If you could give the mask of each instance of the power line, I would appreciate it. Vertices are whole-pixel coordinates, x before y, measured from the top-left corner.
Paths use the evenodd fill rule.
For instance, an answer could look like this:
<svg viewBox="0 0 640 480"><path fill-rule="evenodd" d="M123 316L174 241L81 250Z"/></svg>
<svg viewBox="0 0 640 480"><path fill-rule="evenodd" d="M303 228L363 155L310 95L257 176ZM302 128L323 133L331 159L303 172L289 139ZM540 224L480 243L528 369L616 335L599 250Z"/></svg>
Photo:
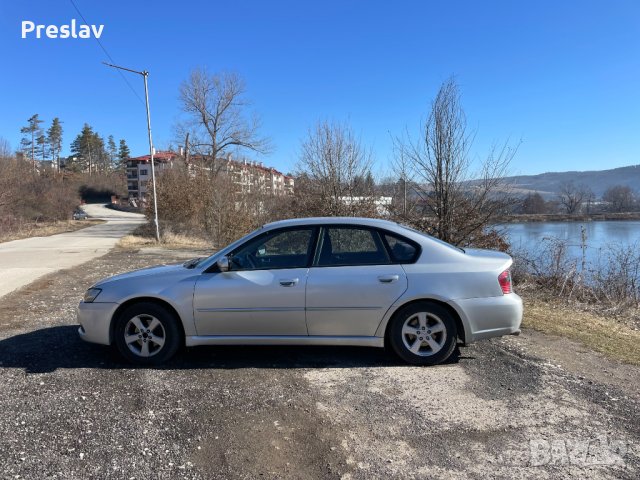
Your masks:
<svg viewBox="0 0 640 480"><path fill-rule="evenodd" d="M117 70L120 76L134 94L137 97L141 104L145 105L145 103L121 71ZM94 36L95 39L102 50L113 64L116 63L105 47L102 43L99 38ZM70 2L85 23L85 24L89 25L89 23L79 9L75 3L74 0L70 0Z"/></svg>

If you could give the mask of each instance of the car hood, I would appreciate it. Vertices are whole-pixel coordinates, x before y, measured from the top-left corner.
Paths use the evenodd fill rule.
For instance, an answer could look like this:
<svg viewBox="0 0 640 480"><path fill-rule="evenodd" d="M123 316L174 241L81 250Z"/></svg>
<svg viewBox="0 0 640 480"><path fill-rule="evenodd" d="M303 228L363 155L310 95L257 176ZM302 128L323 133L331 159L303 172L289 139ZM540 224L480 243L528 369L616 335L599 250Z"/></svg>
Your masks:
<svg viewBox="0 0 640 480"><path fill-rule="evenodd" d="M193 272L186 268L180 263L177 264L173 264L154 266L128 272L105 278L96 283L95 286L99 287L108 283L124 280L132 279L138 277L147 277L170 276L180 273L188 274Z"/></svg>

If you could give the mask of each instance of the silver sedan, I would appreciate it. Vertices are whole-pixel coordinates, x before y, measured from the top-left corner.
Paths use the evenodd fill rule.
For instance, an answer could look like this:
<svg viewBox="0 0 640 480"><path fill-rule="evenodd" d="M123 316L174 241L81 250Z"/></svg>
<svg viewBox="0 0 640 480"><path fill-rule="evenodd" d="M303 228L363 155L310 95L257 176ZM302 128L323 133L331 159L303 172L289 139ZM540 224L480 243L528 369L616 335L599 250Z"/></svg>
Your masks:
<svg viewBox="0 0 640 480"><path fill-rule="evenodd" d="M486 338L518 333L523 311L521 298L513 293L509 269L513 261L508 255L495 251L457 248L419 232L389 221L352 218L308 218L282 221L265 225L209 257L175 265L157 266L104 279L89 288L78 308L79 334L85 341L115 346L126 360L140 364L158 364L167 360L183 345L337 345L383 347L387 344L401 358L412 364L431 365L446 361L459 341L467 343Z"/></svg>

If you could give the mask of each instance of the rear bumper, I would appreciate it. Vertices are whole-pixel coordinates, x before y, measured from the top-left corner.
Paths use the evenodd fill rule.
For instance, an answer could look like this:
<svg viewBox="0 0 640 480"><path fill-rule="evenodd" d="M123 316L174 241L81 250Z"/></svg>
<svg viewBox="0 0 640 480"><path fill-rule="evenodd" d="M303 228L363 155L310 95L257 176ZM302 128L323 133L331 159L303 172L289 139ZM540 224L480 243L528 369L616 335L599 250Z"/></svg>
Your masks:
<svg viewBox="0 0 640 480"><path fill-rule="evenodd" d="M521 298L517 294L512 293L496 297L492 297L465 299L461 299L450 302L459 314L465 324L466 342L472 342L483 339L519 333L523 314L523 306Z"/></svg>
<svg viewBox="0 0 640 480"><path fill-rule="evenodd" d="M116 303L104 303L96 302L90 303L80 302L77 309L77 318L80 325L78 332L80 337L87 342L109 345L111 344L110 323L113 314L118 306Z"/></svg>

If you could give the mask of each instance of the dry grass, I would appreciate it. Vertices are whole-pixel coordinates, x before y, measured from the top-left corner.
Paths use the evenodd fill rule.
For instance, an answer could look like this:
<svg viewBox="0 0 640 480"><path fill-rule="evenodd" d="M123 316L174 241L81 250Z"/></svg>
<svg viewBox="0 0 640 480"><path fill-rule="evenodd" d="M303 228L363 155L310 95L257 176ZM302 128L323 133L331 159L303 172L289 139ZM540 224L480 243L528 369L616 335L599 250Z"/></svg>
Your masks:
<svg viewBox="0 0 640 480"><path fill-rule="evenodd" d="M134 232L134 234L122 237L117 246L124 249L137 249L145 247L155 247L159 246L171 249L191 248L198 249L211 249L211 244L201 239L185 235L166 232L162 233L160 244L158 244L153 236L139 235Z"/></svg>
<svg viewBox="0 0 640 480"><path fill-rule="evenodd" d="M76 231L88 227L103 223L106 223L102 220L96 219L78 220L71 220L50 222L30 223L22 224L19 229L6 232L0 232L0 243L34 237L41 237Z"/></svg>
<svg viewBox="0 0 640 480"><path fill-rule="evenodd" d="M606 355L616 360L635 365L640 365L640 332L624 322L617 321L615 318L603 316L551 301L525 297L525 304L523 326L537 330L547 334L557 335L579 341L590 348Z"/></svg>

